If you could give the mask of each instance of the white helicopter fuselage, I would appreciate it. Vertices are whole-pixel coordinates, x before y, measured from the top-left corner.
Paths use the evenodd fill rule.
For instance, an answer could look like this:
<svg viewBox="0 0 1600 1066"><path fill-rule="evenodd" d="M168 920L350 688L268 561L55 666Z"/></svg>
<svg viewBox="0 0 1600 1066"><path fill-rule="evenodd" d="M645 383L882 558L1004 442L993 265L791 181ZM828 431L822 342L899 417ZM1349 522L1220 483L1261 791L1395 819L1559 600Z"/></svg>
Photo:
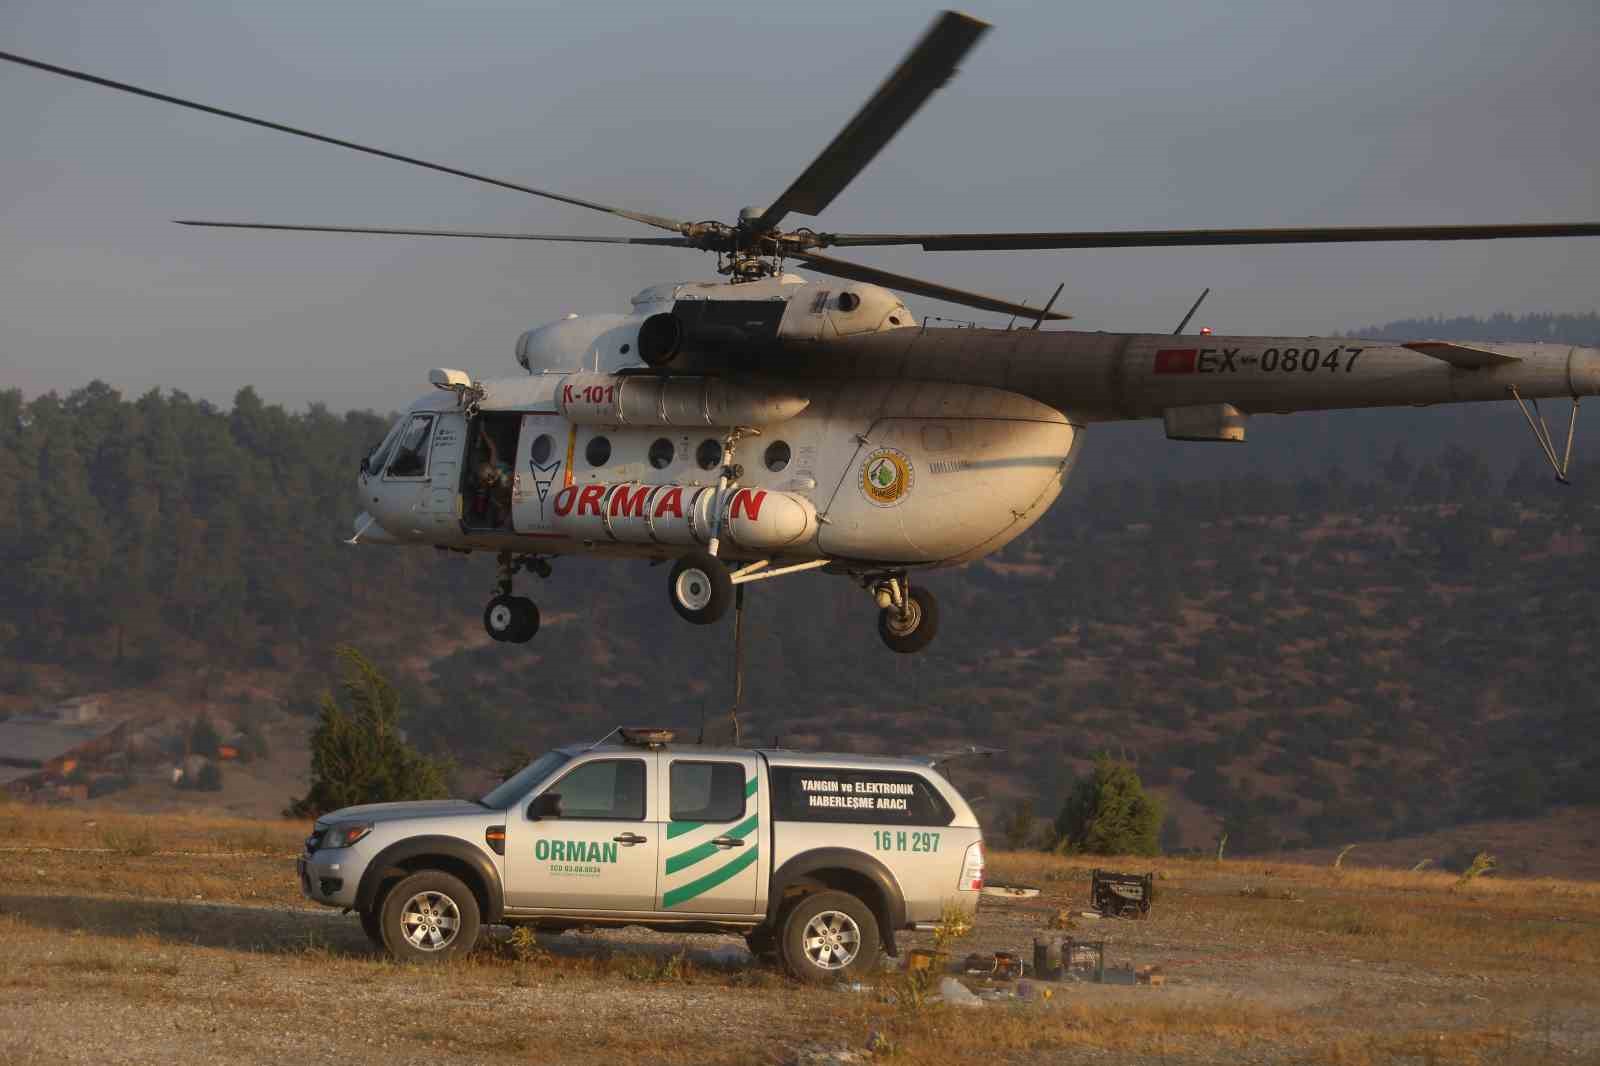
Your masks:
<svg viewBox="0 0 1600 1066"><path fill-rule="evenodd" d="M1250 412L1477 400L1600 393L1600 352L1552 345L1403 345L1338 338L1236 338L921 328L895 294L868 284L811 283L789 276L743 285L662 285L639 294L632 315L573 316L523 334L516 349L526 376L473 382L459 371L435 371L441 387L417 400L361 475L357 542L418 543L465 551L669 558L706 547L732 560L831 560L842 571L865 573L960 564L995 551L1029 528L1059 495L1092 421L1162 416L1176 439L1238 441ZM676 331L664 362L642 367L640 348L661 347L660 327ZM406 436L424 443L424 454L397 461ZM488 438L500 440L490 464Z"/></svg>
<svg viewBox="0 0 1600 1066"><path fill-rule="evenodd" d="M706 393L707 380L576 373L484 381L476 415L469 415L450 392L421 397L395 429L431 421L426 465L363 473L359 490L370 521L358 540L433 544L451 549L668 558L721 537L721 556L738 559L834 559L867 567L948 565L993 552L1029 527L1056 498L1078 450L1079 428L1058 411L1004 390L925 382L812 382L794 415L780 421L711 423L691 417L629 425L576 409L585 391ZM476 522L472 421L511 416L517 423L507 529ZM740 437L728 457L723 442L739 424L760 431ZM723 466L730 460L744 469L735 484L723 484Z"/></svg>

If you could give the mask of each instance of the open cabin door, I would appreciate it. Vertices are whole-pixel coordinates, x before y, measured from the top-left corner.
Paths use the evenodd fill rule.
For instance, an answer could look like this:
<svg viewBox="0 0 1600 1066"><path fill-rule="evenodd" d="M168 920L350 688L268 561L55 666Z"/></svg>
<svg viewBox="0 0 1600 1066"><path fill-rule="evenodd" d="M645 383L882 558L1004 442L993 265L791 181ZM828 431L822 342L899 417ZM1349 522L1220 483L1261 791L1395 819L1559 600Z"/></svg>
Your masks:
<svg viewBox="0 0 1600 1066"><path fill-rule="evenodd" d="M461 413L445 412L438 415L433 434L429 467L429 485L422 505L433 527L456 529L460 519L459 496L460 469L465 442L465 419Z"/></svg>
<svg viewBox="0 0 1600 1066"><path fill-rule="evenodd" d="M512 523L517 534L554 536L553 523L555 496L564 486L572 483L571 467L574 438L572 428L561 415L553 413L530 413L523 416L518 439L512 502Z"/></svg>

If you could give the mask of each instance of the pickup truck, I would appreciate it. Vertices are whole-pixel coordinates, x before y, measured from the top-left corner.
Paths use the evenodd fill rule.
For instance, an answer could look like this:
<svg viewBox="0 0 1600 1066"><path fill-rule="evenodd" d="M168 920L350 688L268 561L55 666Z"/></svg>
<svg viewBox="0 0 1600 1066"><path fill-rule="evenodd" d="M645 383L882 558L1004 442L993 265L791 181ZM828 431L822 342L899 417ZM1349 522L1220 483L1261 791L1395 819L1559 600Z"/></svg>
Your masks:
<svg viewBox="0 0 1600 1066"><path fill-rule="evenodd" d="M854 979L876 968L881 952L897 955L896 932L933 926L952 908L972 914L983 886L984 854L980 828L971 808L931 760L676 744L668 730L621 730L619 741L551 750L477 800L373 804L337 810L318 818L297 863L302 893L317 903L357 912L372 942L401 960L437 960L471 951L486 924L522 925L551 930L631 925L667 932L720 932L743 936L753 954L779 962L798 979L814 982Z"/></svg>

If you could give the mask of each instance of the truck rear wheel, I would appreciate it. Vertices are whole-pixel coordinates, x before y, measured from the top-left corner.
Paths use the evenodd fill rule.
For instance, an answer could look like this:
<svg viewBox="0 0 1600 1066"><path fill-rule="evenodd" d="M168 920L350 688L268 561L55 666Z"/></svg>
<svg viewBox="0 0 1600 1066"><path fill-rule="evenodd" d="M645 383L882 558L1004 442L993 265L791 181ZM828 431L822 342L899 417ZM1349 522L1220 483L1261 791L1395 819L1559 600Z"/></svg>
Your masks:
<svg viewBox="0 0 1600 1066"><path fill-rule="evenodd" d="M383 939L391 954L400 961L433 962L466 954L475 946L480 930L480 914L476 898L468 887L456 877L439 870L426 870L411 875L394 885L382 902L379 921Z"/></svg>
<svg viewBox="0 0 1600 1066"><path fill-rule="evenodd" d="M780 935L780 949L784 965L792 975L804 982L818 984L834 981L852 981L872 973L877 967L880 950L880 933L873 912L857 897L841 891L825 891L805 897L788 910Z"/></svg>

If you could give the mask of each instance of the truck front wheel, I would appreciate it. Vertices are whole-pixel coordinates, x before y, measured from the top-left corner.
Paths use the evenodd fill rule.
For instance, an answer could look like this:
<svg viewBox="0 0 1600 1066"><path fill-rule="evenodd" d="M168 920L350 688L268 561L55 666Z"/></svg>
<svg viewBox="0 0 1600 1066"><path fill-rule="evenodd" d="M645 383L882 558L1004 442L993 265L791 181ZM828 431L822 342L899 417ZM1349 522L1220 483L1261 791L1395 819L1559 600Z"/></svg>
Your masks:
<svg viewBox="0 0 1600 1066"><path fill-rule="evenodd" d="M475 896L461 880L443 871L427 870L410 875L394 885L381 903L380 926L384 942L393 956L400 961L433 962L468 953L476 943L480 928L480 912Z"/></svg>
<svg viewBox="0 0 1600 1066"><path fill-rule="evenodd" d="M880 951L880 935L876 919L870 909L857 897L841 891L824 891L803 898L788 911L781 932L780 948L785 966L792 975L804 982L818 984L834 981L851 981L864 977L876 969Z"/></svg>

